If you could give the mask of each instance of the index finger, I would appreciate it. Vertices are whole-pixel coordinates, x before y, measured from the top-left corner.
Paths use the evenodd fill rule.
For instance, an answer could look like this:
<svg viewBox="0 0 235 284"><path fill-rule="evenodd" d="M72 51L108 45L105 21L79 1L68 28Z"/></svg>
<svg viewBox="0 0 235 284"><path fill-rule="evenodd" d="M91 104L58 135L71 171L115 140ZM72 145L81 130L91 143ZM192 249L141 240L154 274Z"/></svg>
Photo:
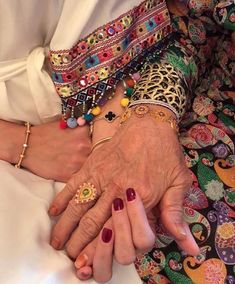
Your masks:
<svg viewBox="0 0 235 284"><path fill-rule="evenodd" d="M85 170L81 169L81 170L72 176L61 192L58 193L55 198L51 204L49 209L48 212L50 216L57 216L63 212L66 208L70 200L73 198L77 191L79 186L88 180L89 180L85 172Z"/></svg>
<svg viewBox="0 0 235 284"><path fill-rule="evenodd" d="M97 189L98 185L90 177L89 182L85 182L80 185L73 198L69 202L68 206L59 220L52 230L51 241L51 245L56 249L62 248L65 243L69 238L74 229L76 228L81 218L96 202L96 200L99 196L100 192L101 191Z"/></svg>

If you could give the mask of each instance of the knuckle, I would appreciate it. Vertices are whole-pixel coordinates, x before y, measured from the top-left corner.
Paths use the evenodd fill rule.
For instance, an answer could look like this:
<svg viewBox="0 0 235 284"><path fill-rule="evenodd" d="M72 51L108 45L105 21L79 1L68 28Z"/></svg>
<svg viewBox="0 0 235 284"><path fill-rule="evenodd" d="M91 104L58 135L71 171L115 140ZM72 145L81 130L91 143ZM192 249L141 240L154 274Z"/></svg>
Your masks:
<svg viewBox="0 0 235 284"><path fill-rule="evenodd" d="M96 236L101 228L100 227L96 221L95 221L93 217L89 216L84 216L81 220L79 224L79 229L83 232L85 233L86 237L90 238L90 239Z"/></svg>
<svg viewBox="0 0 235 284"><path fill-rule="evenodd" d="M75 203L73 199L71 200L70 200L66 211L65 211L67 215L70 220L77 220L81 213L79 209L78 210L78 206Z"/></svg>
<svg viewBox="0 0 235 284"><path fill-rule="evenodd" d="M140 251L143 253L143 252L147 252L151 250L153 247L155 243L155 239L154 235L152 236L147 237L149 238L140 238L142 239L138 238L139 239L134 242L135 243L135 247Z"/></svg>
<svg viewBox="0 0 235 284"><path fill-rule="evenodd" d="M77 247L75 247L73 243L70 241L66 244L66 245L65 249L68 255L71 259L75 259L78 255L78 251Z"/></svg>
<svg viewBox="0 0 235 284"><path fill-rule="evenodd" d="M136 256L135 253L131 253L130 255L130 253L126 251L123 251L115 254L115 258L118 263L123 265L127 265L132 264L135 260Z"/></svg>
<svg viewBox="0 0 235 284"><path fill-rule="evenodd" d="M75 194L76 190L75 183L75 179L73 178L71 178L67 184L66 183L65 189L69 194L73 196Z"/></svg>
<svg viewBox="0 0 235 284"><path fill-rule="evenodd" d="M90 151L91 146L90 142L89 142L85 140L81 140L77 145L77 150L80 151Z"/></svg>

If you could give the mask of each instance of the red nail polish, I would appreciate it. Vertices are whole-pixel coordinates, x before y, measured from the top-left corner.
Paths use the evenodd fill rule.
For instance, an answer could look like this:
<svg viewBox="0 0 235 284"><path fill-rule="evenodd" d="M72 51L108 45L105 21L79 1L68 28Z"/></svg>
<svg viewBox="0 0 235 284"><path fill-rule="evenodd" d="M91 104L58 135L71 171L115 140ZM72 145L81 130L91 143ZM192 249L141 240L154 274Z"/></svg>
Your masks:
<svg viewBox="0 0 235 284"><path fill-rule="evenodd" d="M135 200L136 196L135 190L132 188L128 188L126 191L127 201L130 201L128 202Z"/></svg>
<svg viewBox="0 0 235 284"><path fill-rule="evenodd" d="M123 210L124 206L123 200L119 198L116 198L113 202L113 206L115 211L118 211Z"/></svg>
<svg viewBox="0 0 235 284"><path fill-rule="evenodd" d="M103 242L107 243L111 241L112 235L112 230L107 228L103 228L102 233L102 238Z"/></svg>

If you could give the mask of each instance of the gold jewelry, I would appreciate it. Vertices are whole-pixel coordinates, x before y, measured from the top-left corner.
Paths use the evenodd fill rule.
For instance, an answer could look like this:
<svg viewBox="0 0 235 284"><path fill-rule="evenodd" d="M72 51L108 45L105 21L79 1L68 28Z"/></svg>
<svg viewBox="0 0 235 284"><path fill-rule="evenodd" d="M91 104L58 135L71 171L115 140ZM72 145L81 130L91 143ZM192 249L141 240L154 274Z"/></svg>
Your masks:
<svg viewBox="0 0 235 284"><path fill-rule="evenodd" d="M92 147L91 151L92 151L99 145L103 143L112 139L112 136L107 136L109 137L106 137L96 142Z"/></svg>
<svg viewBox="0 0 235 284"><path fill-rule="evenodd" d="M30 128L31 126L29 122L27 122L25 123L26 129L26 134L25 139L23 144L23 148L21 154L20 154L18 163L16 164L15 165L16 168L20 168L21 166L21 164L25 156L25 153L28 146L28 142L29 136L31 132L30 133Z"/></svg>
<svg viewBox="0 0 235 284"><path fill-rule="evenodd" d="M152 64L146 64L141 71L141 76L140 80L136 84L135 91L132 96L130 104L132 104L136 101L143 100L151 100L160 101L167 104L173 108L175 113L177 113L177 118L181 118L185 111L187 102L187 95L185 87L185 83L182 76L180 72L175 69L171 64L167 63L156 63Z"/></svg>
<svg viewBox="0 0 235 284"><path fill-rule="evenodd" d="M138 100L133 102L129 105L129 108L142 104L155 105L164 107L170 110L174 113L177 118L177 121L179 121L179 115L175 108L170 105L169 104L162 101L157 100L145 99L140 99L142 100Z"/></svg>
<svg viewBox="0 0 235 284"><path fill-rule="evenodd" d="M90 122L90 129L89 133L91 137L92 137L94 125L94 123L101 120L105 120L106 122L110 123L114 122L117 118L120 118L120 114L118 115L117 116L114 112L110 111L109 112L104 115L105 116L99 117Z"/></svg>
<svg viewBox="0 0 235 284"><path fill-rule="evenodd" d="M133 114L139 118L142 118L147 115L150 115L155 121L160 122L165 122L169 123L172 128L178 133L178 127L176 119L172 116L168 116L165 112L161 111L157 111L153 109L146 105L139 105L133 108L129 108L122 114L124 115L121 116L120 125L122 124L132 116Z"/></svg>
<svg viewBox="0 0 235 284"><path fill-rule="evenodd" d="M95 187L92 183L86 182L80 186L75 195L75 196L74 200L76 204L80 204L87 203L89 202L97 199L97 191Z"/></svg>

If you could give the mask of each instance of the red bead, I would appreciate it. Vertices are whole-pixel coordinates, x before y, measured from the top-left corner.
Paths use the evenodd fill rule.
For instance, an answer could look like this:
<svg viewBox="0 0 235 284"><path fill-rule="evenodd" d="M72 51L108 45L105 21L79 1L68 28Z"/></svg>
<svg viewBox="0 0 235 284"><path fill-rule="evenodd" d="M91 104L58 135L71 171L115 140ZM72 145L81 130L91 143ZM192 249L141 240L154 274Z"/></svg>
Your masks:
<svg viewBox="0 0 235 284"><path fill-rule="evenodd" d="M67 127L67 122L63 119L61 119L60 124L60 128L62 129L66 129Z"/></svg>
<svg viewBox="0 0 235 284"><path fill-rule="evenodd" d="M131 88L134 88L135 84L134 80L132 79L129 79L125 80L127 86Z"/></svg>

